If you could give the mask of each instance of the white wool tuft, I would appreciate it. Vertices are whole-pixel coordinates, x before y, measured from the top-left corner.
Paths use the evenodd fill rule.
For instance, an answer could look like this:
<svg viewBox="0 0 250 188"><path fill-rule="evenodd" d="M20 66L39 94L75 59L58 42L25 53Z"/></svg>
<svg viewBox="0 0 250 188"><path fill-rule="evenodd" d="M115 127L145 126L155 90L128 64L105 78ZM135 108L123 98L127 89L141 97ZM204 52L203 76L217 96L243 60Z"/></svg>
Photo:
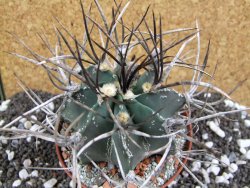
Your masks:
<svg viewBox="0 0 250 188"><path fill-rule="evenodd" d="M100 89L100 90L104 95L109 97L113 97L115 96L117 92L117 88L116 88L115 84L111 83L106 83L108 84L104 84Z"/></svg>

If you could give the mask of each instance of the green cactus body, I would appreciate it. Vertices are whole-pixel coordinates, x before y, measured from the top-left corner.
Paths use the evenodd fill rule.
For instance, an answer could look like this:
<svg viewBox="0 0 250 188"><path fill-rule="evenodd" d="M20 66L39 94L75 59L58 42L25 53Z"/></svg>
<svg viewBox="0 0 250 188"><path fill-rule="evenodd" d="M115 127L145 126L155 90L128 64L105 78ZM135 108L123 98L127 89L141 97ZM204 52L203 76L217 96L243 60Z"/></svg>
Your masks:
<svg viewBox="0 0 250 188"><path fill-rule="evenodd" d="M154 76L151 72L145 72L136 80L134 82L132 90L136 95L134 99L125 100L122 93L118 90L117 94L113 98L116 100L109 100L109 104L115 117L119 120L122 126L125 130L137 130L152 135L164 135L167 131L163 126L165 119L172 117L185 103L185 98L181 95L170 89L162 89L155 91L143 92L143 83L152 83ZM168 138L148 138L133 134L128 131L128 135L124 134L119 128L110 137L98 141L85 150L80 158L83 163L88 163L89 161L84 154L86 154L95 161L105 161L115 163L118 167L118 157L121 162L121 166L125 174L134 169L140 161L147 157L148 152L164 146L168 143ZM69 122L73 122L76 118L82 114L84 114L78 124L74 127L74 131L80 132L86 143L100 135L110 131L115 127L115 123L112 119L105 102L100 103L98 100L97 94L88 87L82 84L82 88L78 91L72 94L73 99L87 106L96 112L96 114L84 108L70 99L66 102L61 114L64 119ZM117 78L116 74L109 71L99 71L99 85L101 88L104 84L117 82ZM93 66L87 69L93 80L96 80L96 68ZM137 143L138 145L134 144L133 141ZM120 101L118 103L113 101Z"/></svg>

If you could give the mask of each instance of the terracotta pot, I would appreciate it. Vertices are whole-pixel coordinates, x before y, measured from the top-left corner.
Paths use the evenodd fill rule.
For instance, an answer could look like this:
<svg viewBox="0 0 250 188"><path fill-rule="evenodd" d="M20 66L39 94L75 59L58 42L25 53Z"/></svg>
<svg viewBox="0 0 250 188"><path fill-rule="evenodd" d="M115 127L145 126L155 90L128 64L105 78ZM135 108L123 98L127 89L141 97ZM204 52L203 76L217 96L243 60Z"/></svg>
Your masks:
<svg viewBox="0 0 250 188"><path fill-rule="evenodd" d="M66 169L67 167L65 163L62 155L62 151L61 151L59 146L57 144L56 147L56 153L60 162L60 163L65 170L64 170L67 174L68 176L72 178L72 173L68 170ZM165 188L173 182L178 176L182 171L183 170L183 166L179 164L177 164L177 169L175 173L171 178L167 180L163 186L160 188ZM187 126L188 132L188 136L192 137L193 135L192 126L191 124ZM186 151L188 151L192 149L192 143L191 141L187 141L186 144ZM187 158L184 158L182 162L184 164L188 163L187 162ZM83 184L82 184L82 188L88 188Z"/></svg>

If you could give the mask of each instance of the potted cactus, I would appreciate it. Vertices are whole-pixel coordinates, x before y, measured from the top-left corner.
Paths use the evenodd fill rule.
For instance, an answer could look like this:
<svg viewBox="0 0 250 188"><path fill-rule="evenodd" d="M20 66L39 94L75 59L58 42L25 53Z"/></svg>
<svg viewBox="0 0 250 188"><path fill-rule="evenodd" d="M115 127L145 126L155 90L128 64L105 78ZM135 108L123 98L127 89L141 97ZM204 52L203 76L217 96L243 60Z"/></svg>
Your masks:
<svg viewBox="0 0 250 188"><path fill-rule="evenodd" d="M147 20L148 8L138 23L130 27L125 24L122 17L129 4L129 1L122 9L122 4L116 4L112 12L112 21L108 21L98 1L94 0L103 23L96 22L90 15L90 11L86 12L80 2L83 20L84 30L83 41L77 40L56 17L56 19L61 29L55 27L58 41L54 50L47 41L43 40L51 53L53 57L44 57L34 52L22 41L18 39L30 53L32 57L28 57L15 53L10 53L16 56L45 69L52 83L64 92L45 102L37 101L21 81L20 84L35 102L37 106L4 126L1 131L14 132L28 136L33 136L56 143L59 158L61 158L61 147L70 154L66 163L62 162L68 174L72 176L73 184L92 186L96 182L86 182L86 174L85 167L89 164L112 186L122 187L130 183L140 187L161 186L166 187L180 172L183 167L187 170L185 149L191 150L191 142L197 144L207 150L211 150L192 138L192 124L196 124L200 121L211 118L215 118L224 114L237 112L238 111L222 112L216 112L206 101L196 100L197 95L212 89L229 98L229 96L217 87L202 81L203 76L213 77L205 71L207 64L209 49L209 43L203 62L199 65L200 43L200 31L197 22L195 28L184 28L167 31L163 31L161 17L157 20L153 12L152 28L150 28ZM24 117L28 117L39 125L43 131L39 132L8 128ZM183 68L193 71L191 80L181 80L171 83L169 78L175 68ZM197 52L194 59L190 59L184 54L186 46L196 40ZM29 116L39 108L47 114L45 122L38 122ZM140 176L134 172L140 162L148 159L149 157L153 158L144 169L144 176ZM58 110L54 112L48 108L49 103L59 98L63 100ZM191 113L196 109L205 111L208 115L194 117ZM176 33L185 35L177 40L167 42L170 35ZM116 179L112 179L115 175L109 172L108 166L116 169ZM100 167L99 162L107 162L106 167ZM100 38L93 39L96 31ZM170 54L177 48L177 52L174 56ZM161 156L155 164L156 155ZM174 87L180 90L175 91ZM162 178L157 178L160 174ZM203 185L198 179L199 184ZM198 91L200 87L204 88Z"/></svg>

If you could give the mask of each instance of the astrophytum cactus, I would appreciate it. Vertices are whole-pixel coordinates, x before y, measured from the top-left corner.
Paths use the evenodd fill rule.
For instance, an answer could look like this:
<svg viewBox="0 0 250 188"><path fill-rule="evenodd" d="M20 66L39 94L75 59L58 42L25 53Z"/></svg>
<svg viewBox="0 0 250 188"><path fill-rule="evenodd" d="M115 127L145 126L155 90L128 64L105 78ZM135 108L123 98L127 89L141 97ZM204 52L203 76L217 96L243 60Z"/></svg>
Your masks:
<svg viewBox="0 0 250 188"><path fill-rule="evenodd" d="M90 162L86 155L95 161L103 161L112 162L121 168L125 175L131 170L133 170L138 163L154 151L160 150L156 153L161 153L160 149L167 145L169 139L165 137L149 138L143 135L163 136L172 131L163 125L165 120L176 114L185 103L185 98L173 90L169 89L154 89L154 75L152 71L146 71L131 83L132 86L124 94L121 89L118 80L120 72L116 70L97 70L97 66L92 66L86 69L86 74L90 80L96 80L98 71L98 89L100 93L96 93L87 84L82 84L80 90L73 93L67 101L62 111L63 118L71 123L78 119L77 123L74 127L73 130L82 134L85 144L103 134L113 131L110 137L100 140L94 143L84 151L81 152L80 158L83 163ZM132 133L137 131L142 133L140 136Z"/></svg>

